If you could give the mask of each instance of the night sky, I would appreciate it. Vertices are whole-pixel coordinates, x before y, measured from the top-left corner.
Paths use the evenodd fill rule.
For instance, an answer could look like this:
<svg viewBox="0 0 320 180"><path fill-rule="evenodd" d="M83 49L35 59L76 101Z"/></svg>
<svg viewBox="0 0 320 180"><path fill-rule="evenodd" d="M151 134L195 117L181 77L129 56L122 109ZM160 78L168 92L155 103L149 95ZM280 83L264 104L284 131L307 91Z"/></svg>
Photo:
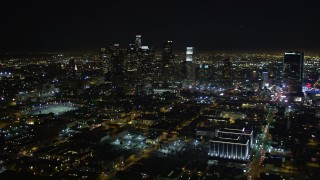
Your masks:
<svg viewBox="0 0 320 180"><path fill-rule="evenodd" d="M69 51L96 50L109 43L120 43L123 47L130 43L134 43L135 34L142 34L143 45L149 45L160 49L164 40L173 40L174 46L178 51L188 46L194 46L201 50L276 50L283 49L320 50L320 4L318 0L296 0L292 1L272 0L238 0L234 1L228 0L213 1L193 0L120 0L88 1L84 2L71 0L41 1L12 1L1 5L0 12L1 28L0 52L18 52Z"/></svg>

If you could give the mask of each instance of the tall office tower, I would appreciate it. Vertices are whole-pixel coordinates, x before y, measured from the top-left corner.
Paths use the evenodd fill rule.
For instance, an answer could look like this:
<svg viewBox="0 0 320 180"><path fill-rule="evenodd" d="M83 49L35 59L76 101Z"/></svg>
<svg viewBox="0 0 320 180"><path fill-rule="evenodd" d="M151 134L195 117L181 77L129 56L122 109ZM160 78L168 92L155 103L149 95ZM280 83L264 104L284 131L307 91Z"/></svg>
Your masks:
<svg viewBox="0 0 320 180"><path fill-rule="evenodd" d="M69 70L73 70L71 71L76 70L77 70L77 67L75 63L75 59L74 58L70 58L72 59L69 59Z"/></svg>
<svg viewBox="0 0 320 180"><path fill-rule="evenodd" d="M188 62L192 62L193 60L194 47L187 47L186 50L186 61Z"/></svg>
<svg viewBox="0 0 320 180"><path fill-rule="evenodd" d="M173 49L173 45L172 41L165 41L164 43L163 56L161 66L161 71L162 79L163 81L167 81L172 79L172 65L174 60Z"/></svg>
<svg viewBox="0 0 320 180"><path fill-rule="evenodd" d="M202 63L204 64L200 64L200 65L196 70L196 78L198 82L203 83L208 83L210 79L209 80L210 76L210 72L209 65L208 63Z"/></svg>
<svg viewBox="0 0 320 180"><path fill-rule="evenodd" d="M111 44L108 46L107 53L108 54L107 63L106 61L109 71L110 72L115 73L116 69L115 69L117 65L116 62L117 64L117 59L119 58L120 54L120 45L118 44Z"/></svg>
<svg viewBox="0 0 320 180"><path fill-rule="evenodd" d="M104 47L100 49L100 61L101 61L103 65L103 69L105 73L108 73L110 68L109 69L109 64L110 66L109 58L110 60L107 48Z"/></svg>
<svg viewBox="0 0 320 180"><path fill-rule="evenodd" d="M135 49L135 44L129 44L129 45L126 51L126 57L127 55L125 62L125 66L126 70L132 70L137 69L137 53Z"/></svg>
<svg viewBox="0 0 320 180"><path fill-rule="evenodd" d="M108 57L108 53L106 48L104 47L100 49L100 60L105 62Z"/></svg>
<svg viewBox="0 0 320 180"><path fill-rule="evenodd" d="M231 60L227 58L228 59L224 59L224 68L223 73L224 77L223 82L224 86L231 86L232 84L232 65Z"/></svg>
<svg viewBox="0 0 320 180"><path fill-rule="evenodd" d="M101 61L105 62L105 68L107 73L111 73L109 72L113 71L113 64L112 59L115 59L115 57L118 57L120 53L120 49L119 44L110 44L109 46L105 48L101 48L100 51L100 55Z"/></svg>
<svg viewBox="0 0 320 180"><path fill-rule="evenodd" d="M127 81L132 83L136 80L137 80L138 62L138 53L137 53L135 44L129 44L129 45L126 51L126 55L125 62L124 64L127 77Z"/></svg>
<svg viewBox="0 0 320 180"><path fill-rule="evenodd" d="M113 44L108 47L109 61L109 77L112 82L114 82L114 84L121 84L123 81L125 69L124 62L124 50L120 48L119 44Z"/></svg>
<svg viewBox="0 0 320 180"><path fill-rule="evenodd" d="M194 47L187 47L186 50L186 81L190 83L195 82L195 69L194 65L193 60Z"/></svg>
<svg viewBox="0 0 320 180"><path fill-rule="evenodd" d="M265 71L263 72L262 73L262 89L270 87L269 86L269 73Z"/></svg>
<svg viewBox="0 0 320 180"><path fill-rule="evenodd" d="M139 67L139 74L140 78L147 81L149 80L153 80L154 76L155 78L154 65L154 51L152 47L146 46L142 46L139 52L139 58L140 62Z"/></svg>
<svg viewBox="0 0 320 180"><path fill-rule="evenodd" d="M141 49L142 44L141 39L141 35L136 35L135 43L136 49L137 51L140 47Z"/></svg>
<svg viewBox="0 0 320 180"><path fill-rule="evenodd" d="M283 66L283 71L282 82L283 94L288 95L297 96L301 96L303 95L302 90L303 74L304 68L304 53L302 52L286 52L284 53Z"/></svg>

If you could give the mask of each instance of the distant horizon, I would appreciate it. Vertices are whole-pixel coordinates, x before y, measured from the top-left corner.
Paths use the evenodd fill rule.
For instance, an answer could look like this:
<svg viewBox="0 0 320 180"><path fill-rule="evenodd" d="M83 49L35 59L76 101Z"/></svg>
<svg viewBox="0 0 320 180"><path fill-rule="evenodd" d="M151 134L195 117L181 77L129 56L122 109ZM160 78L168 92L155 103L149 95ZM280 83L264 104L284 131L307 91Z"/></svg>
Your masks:
<svg viewBox="0 0 320 180"><path fill-rule="evenodd" d="M251 54L255 53L276 54L282 54L285 52L296 51L300 51L305 53L305 55L319 56L320 54L320 49L307 49L303 48L271 49L247 49L249 48L241 49L232 48L226 49L211 49L213 50L202 49L198 47L194 46L191 47L195 47L195 54L200 53L232 53L243 54L247 53ZM44 50L18 51L4 52L0 51L1 56L2 55L30 55L35 54L33 55L50 54L79 54L94 53L98 53L100 52L100 48L106 47L108 46L104 46L99 48L93 49L83 49L61 50ZM184 53L187 46L185 46L185 49L181 48L177 49L173 48L173 52L176 53ZM162 53L163 50L160 48L154 48L155 52L158 53ZM128 46L123 46L120 44L121 49L122 48L126 48Z"/></svg>

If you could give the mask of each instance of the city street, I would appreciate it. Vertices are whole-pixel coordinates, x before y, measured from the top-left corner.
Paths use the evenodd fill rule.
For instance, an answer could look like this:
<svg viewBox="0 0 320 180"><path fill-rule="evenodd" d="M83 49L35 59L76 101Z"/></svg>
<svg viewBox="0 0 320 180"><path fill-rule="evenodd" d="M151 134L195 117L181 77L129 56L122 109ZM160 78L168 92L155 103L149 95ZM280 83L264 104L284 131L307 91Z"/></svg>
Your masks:
<svg viewBox="0 0 320 180"><path fill-rule="evenodd" d="M261 172L264 172L264 168L262 164L264 159L265 152L267 152L271 141L271 138L269 133L269 129L270 125L273 121L273 115L275 111L275 107L269 107L268 109L268 113L266 117L266 125L261 127L261 131L262 133L257 135L256 142L253 149L253 157L251 163L249 164L248 179L258 179L260 175Z"/></svg>

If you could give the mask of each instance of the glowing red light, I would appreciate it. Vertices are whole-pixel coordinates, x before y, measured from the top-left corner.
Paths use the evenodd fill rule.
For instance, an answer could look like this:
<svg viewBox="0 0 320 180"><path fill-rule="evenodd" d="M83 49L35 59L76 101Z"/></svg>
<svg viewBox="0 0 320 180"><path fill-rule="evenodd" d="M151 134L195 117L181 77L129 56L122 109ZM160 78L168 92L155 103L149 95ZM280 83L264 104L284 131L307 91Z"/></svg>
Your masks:
<svg viewBox="0 0 320 180"><path fill-rule="evenodd" d="M308 83L306 85L307 88L311 88L312 86L312 84Z"/></svg>

